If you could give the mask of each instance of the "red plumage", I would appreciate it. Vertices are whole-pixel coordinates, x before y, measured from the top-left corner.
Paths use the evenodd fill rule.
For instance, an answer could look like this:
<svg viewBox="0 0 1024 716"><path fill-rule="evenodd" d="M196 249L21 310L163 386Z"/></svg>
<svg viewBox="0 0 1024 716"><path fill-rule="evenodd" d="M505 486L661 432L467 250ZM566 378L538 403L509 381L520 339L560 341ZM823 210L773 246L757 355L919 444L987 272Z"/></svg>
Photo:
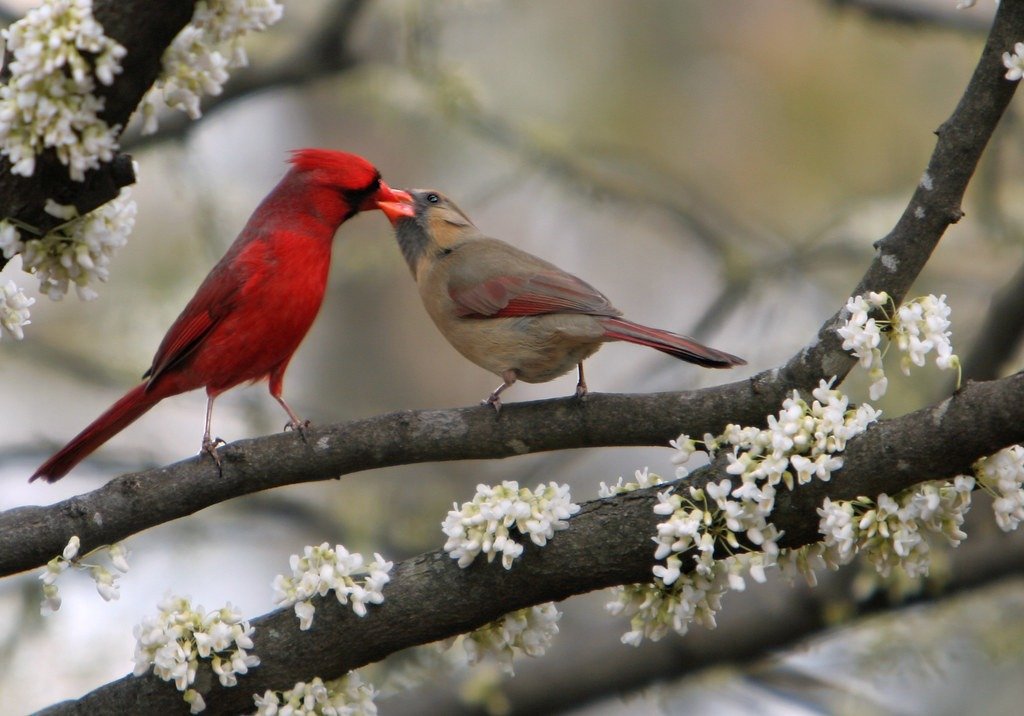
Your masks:
<svg viewBox="0 0 1024 716"><path fill-rule="evenodd" d="M215 265L161 342L142 384L131 390L44 464L31 476L52 482L66 474L84 458L164 398L204 386L209 398L203 448L213 453L209 421L215 396L241 383L268 378L270 391L289 415L291 425L298 428L300 421L281 396L285 369L317 315L324 296L334 233L343 222L362 210L376 208L377 200L394 200L397 196L380 179L378 169L357 155L322 149L303 149L292 153L290 170L261 203L221 260Z"/></svg>

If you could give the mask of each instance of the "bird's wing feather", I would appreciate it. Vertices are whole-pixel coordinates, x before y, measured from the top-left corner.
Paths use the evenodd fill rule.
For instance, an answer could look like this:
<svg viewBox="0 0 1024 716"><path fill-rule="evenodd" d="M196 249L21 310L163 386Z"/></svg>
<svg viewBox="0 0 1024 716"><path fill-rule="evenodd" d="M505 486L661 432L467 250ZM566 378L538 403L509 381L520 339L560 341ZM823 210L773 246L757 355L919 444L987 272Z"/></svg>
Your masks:
<svg viewBox="0 0 1024 716"><path fill-rule="evenodd" d="M199 347L214 328L234 307L245 281L244 273L238 265L232 266L229 260L242 251L230 250L214 268L201 285L194 296L167 332L154 357L151 367L143 376L151 384L161 375L178 365Z"/></svg>
<svg viewBox="0 0 1024 716"><path fill-rule="evenodd" d="M468 286L452 287L449 292L457 307L457 314L463 317L502 317L539 315L557 313L573 313L608 316L620 315L605 296L584 281L568 273L555 269L538 271L529 275L509 276L499 276Z"/></svg>

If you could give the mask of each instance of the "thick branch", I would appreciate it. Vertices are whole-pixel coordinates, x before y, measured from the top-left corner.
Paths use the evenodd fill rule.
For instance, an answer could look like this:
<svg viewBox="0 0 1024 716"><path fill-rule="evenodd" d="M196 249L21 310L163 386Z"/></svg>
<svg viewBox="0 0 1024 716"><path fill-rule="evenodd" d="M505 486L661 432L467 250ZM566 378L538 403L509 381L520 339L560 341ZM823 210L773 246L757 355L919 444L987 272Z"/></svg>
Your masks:
<svg viewBox="0 0 1024 716"><path fill-rule="evenodd" d="M123 71L111 86L98 86L97 95L103 98L105 105L101 118L111 126L124 126L161 69L161 58L164 50L192 16L195 0L167 0L157 3L146 0L96 0L93 4L94 15L104 28L105 34L121 43L128 52L122 62ZM130 156L118 155L113 161L87 173L83 182L73 181L52 150L37 158L35 172L30 178L11 174L11 164L5 156L0 158L0 217L12 217L43 230L54 227L60 220L42 211L47 199L52 198L62 204L73 204L84 214L116 197L122 187L135 182ZM0 256L0 270L8 261Z"/></svg>
<svg viewBox="0 0 1024 716"><path fill-rule="evenodd" d="M408 647L441 639L479 627L509 611L615 585L649 581L654 560L651 537L660 518L653 512L656 488L588 503L544 549L530 546L509 572L498 563L479 562L464 570L442 552L428 553L396 565L383 602L362 619L330 596L317 601L313 630L302 633L292 609L279 610L256 620L255 650L263 662L232 689L220 688L205 668L198 683L212 714L241 713L252 706L251 695L271 688L284 689L314 673L328 680ZM844 468L827 483L816 481L791 493L780 489L773 520L785 533L782 546L795 547L818 540L816 508L825 493L836 499L898 492L920 481L952 477L968 470L977 458L1024 439L1024 372L1005 379L972 385L935 406L878 424L848 444ZM65 702L45 711L50 714L102 714L142 708L148 713L177 713L181 708L180 696L171 685L148 676L125 678L104 686L75 702ZM711 465L695 473L685 484L701 485L728 477L719 465Z"/></svg>

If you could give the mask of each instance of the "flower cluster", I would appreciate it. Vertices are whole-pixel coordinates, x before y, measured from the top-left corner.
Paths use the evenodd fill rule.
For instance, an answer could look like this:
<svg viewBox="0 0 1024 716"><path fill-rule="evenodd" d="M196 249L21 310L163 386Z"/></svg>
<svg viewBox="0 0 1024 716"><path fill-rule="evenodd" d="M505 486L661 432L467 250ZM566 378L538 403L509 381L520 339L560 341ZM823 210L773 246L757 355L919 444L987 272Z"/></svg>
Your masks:
<svg viewBox="0 0 1024 716"><path fill-rule="evenodd" d="M358 672L352 671L340 679L325 683L318 677L308 683L298 682L292 689L281 692L267 690L262 696L254 695L254 701L257 709L252 716L376 716L377 707L374 701L378 693L370 683L364 682Z"/></svg>
<svg viewBox="0 0 1024 716"><path fill-rule="evenodd" d="M775 416L769 416L766 429L728 425L721 436L705 435L703 444L711 457L729 447L727 473L738 477L738 485L729 479L678 493L667 490L659 493L654 512L667 518L657 526L655 558L664 561L653 568L653 584L637 584L613 590L613 600L606 606L611 613L631 616L631 630L622 637L624 643L638 645L644 638L659 639L671 630L684 634L692 620L712 628L722 595L729 590L745 589L744 573L760 583L766 579L765 570L779 560L813 578L813 569L822 559L811 551L793 553L781 551L776 543L780 535L769 521L779 482L791 489L814 479L829 480L833 471L842 467L841 453L850 439L864 431L880 414L869 405L850 407L848 398L826 381L820 382L809 405L795 390ZM687 475L684 464L696 450L696 441L683 434L671 443L676 450L677 477ZM638 472L634 482L601 488L603 496L659 484L661 478ZM686 569L681 555L693 550L694 569Z"/></svg>
<svg viewBox="0 0 1024 716"><path fill-rule="evenodd" d="M729 424L720 437L705 436L705 445L712 457L721 449L731 446L726 471L741 478L741 483L732 493L733 497L757 504L759 509L769 512L774 504L774 486L782 481L792 491L794 483L805 484L815 478L828 482L832 472L842 467L842 458L836 454L845 450L847 441L866 430L881 414L867 403L852 408L846 395L831 387L833 380L822 380L812 392L813 401L809 404L795 390L784 402L777 416L768 416L766 429Z"/></svg>
<svg viewBox="0 0 1024 716"><path fill-rule="evenodd" d="M237 674L246 674L250 668L260 665L259 657L246 651L253 648L252 636L254 629L229 603L221 609L207 613L202 606L192 606L189 598L168 595L158 606L159 616L146 618L132 630L136 639L134 675L139 676L147 672L152 664L154 673L164 681L173 681L178 690L184 692L184 700L191 706L191 713L198 713L205 709L205 703L198 691L190 688L195 681L199 658L209 659L213 670L222 685L228 687L237 685Z"/></svg>
<svg viewBox="0 0 1024 716"><path fill-rule="evenodd" d="M34 173L36 157L48 148L53 148L73 180L82 181L86 171L112 159L117 146L116 137L119 127L110 127L98 116L104 106L103 99L95 96L96 80L108 86L121 70L120 61L126 53L125 48L104 34L103 28L92 16L92 0L48 0L4 31L3 35L13 59L9 66L10 80L0 88L0 151L11 160L13 173L30 176Z"/></svg>
<svg viewBox="0 0 1024 716"><path fill-rule="evenodd" d="M602 481L599 488L598 494L600 498L605 498L663 484L664 480L658 474L650 473L646 467L644 470L635 470L635 481L623 482L624 478L620 476L615 484L610 486ZM674 445L676 441L670 441Z"/></svg>
<svg viewBox="0 0 1024 716"><path fill-rule="evenodd" d="M35 303L35 299L25 296L24 292L11 280L4 284L0 284L0 326L4 330L0 332L1 337L4 331L19 341L24 337L23 326L31 324L29 307ZM0 227L0 232L4 231Z"/></svg>
<svg viewBox="0 0 1024 716"><path fill-rule="evenodd" d="M488 656L495 658L504 672L514 676L513 660L520 653L533 657L543 656L559 631L557 624L562 615L552 602L526 608L513 612L470 633L458 637L448 644L461 647L468 665L474 665Z"/></svg>
<svg viewBox="0 0 1024 716"><path fill-rule="evenodd" d="M467 567L482 551L490 562L500 553L504 567L510 569L513 561L523 552L523 545L514 539L513 530L524 536L528 536L537 546L543 546L556 532L568 528L567 519L580 510L579 505L572 503L568 486L550 482L547 486L540 484L535 491L520 487L516 481L505 481L497 487L479 484L473 500L451 510L441 526L448 538L443 549L458 562L460 567Z"/></svg>
<svg viewBox="0 0 1024 716"><path fill-rule="evenodd" d="M612 601L606 604L606 610L613 615L624 615L630 618L630 630L620 638L624 644L639 646L644 638L656 641L664 637L672 630L681 635L686 633L689 623L695 621L710 629L716 626L715 615L720 608L721 597L728 589L726 568L720 563L716 563L709 574L692 573L681 577L670 589L658 584L635 584L612 588Z"/></svg>
<svg viewBox="0 0 1024 716"><path fill-rule="evenodd" d="M907 302L894 311L890 297L884 292L872 293L848 299L845 309L851 315L837 331L843 342L842 347L858 358L861 366L868 370L872 382L869 389L870 399L876 400L886 393L887 381L882 364L881 338L885 333L902 353L901 371L908 376L911 364L923 368L928 354L934 350L936 366L941 369L960 369L960 360L952 351L949 315L951 310L945 301L945 295L938 297L931 295L920 297ZM868 315L878 310L883 316L877 320Z"/></svg>
<svg viewBox="0 0 1024 716"><path fill-rule="evenodd" d="M72 567L80 571L86 571L94 581L98 592L105 601L117 600L120 595L117 579L120 575L100 564L83 562L86 558L105 551L111 564L118 572L127 573L129 569L127 559L129 551L120 543L95 549L85 555L79 556L80 540L77 535L71 537L62 554L49 561L44 572L39 577L43 584L43 598L40 611L43 616L49 616L60 608L62 602L56 582L59 576Z"/></svg>
<svg viewBox="0 0 1024 716"><path fill-rule="evenodd" d="M83 216L79 216L75 207L57 204L50 199L45 208L48 214L66 220L43 237L20 241L16 228L0 225L0 248L6 257L22 253L22 269L37 276L40 282L40 289L53 300L60 300L73 283L80 298L90 300L97 296L92 287L95 281L106 281L109 276L109 262L115 251L124 246L134 225L136 207L128 189L124 189L116 199Z"/></svg>
<svg viewBox="0 0 1024 716"><path fill-rule="evenodd" d="M277 575L272 585L275 592L274 601L277 606L294 606L295 613L300 620L300 630L307 630L311 627L315 611L311 600L314 595L324 596L333 590L339 603L345 604L351 603L353 611L360 617L365 616L368 604L381 604L384 600L381 588L390 581L389 572L394 564L375 553L373 561L367 564L360 553L351 553L341 544L332 549L326 542L318 546L306 546L302 556L292 554L290 561L292 576ZM355 575L366 574L362 581L356 581Z"/></svg>
<svg viewBox="0 0 1024 716"><path fill-rule="evenodd" d="M1005 79L1012 81L1019 81L1024 75L1024 42L1018 42L1014 44L1013 52L1004 52L1002 56L1002 61L1004 66L1007 70L1005 74Z"/></svg>
<svg viewBox="0 0 1024 716"><path fill-rule="evenodd" d="M1015 530L1024 518L1024 446L1013 445L975 463L974 470L979 485L993 497L993 508L998 525L1005 531Z"/></svg>
<svg viewBox="0 0 1024 716"><path fill-rule="evenodd" d="M930 538L944 537L950 545L957 546L966 536L960 528L971 503L971 492L976 484L973 477L959 476L952 482L937 481L922 484L891 497L883 493L874 500L864 497L848 501L832 501L827 497L818 511L820 517L819 530L824 536L824 544L837 564L848 564L858 552L862 552L882 577L888 577L894 567L899 567L911 578L928 575L930 563Z"/></svg>
<svg viewBox="0 0 1024 716"><path fill-rule="evenodd" d="M284 12L281 4L272 0L199 0L190 22L179 34L165 52L162 59L163 69L153 87L143 100L142 109L145 120L144 133L153 133L157 130L156 110L161 99L167 106L186 112L193 120L201 116L200 99L203 94L219 95L229 76L228 70L248 65L248 61L241 43L243 36L252 31L262 31L279 20Z"/></svg>

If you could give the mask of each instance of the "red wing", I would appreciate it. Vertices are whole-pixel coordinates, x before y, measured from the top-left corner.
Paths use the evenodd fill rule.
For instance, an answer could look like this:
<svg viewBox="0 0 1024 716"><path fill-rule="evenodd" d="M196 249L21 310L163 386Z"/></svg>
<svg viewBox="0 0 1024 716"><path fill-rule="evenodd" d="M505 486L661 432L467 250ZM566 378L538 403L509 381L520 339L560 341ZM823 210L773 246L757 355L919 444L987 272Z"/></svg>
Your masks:
<svg viewBox="0 0 1024 716"><path fill-rule="evenodd" d="M237 270L224 270L225 260L212 270L189 303L169 329L156 353L151 367L144 375L151 383L168 370L178 364L200 346L207 335L233 307L243 283Z"/></svg>
<svg viewBox="0 0 1024 716"><path fill-rule="evenodd" d="M606 297L590 285L573 275L559 271L543 271L527 276L501 276L466 288L450 290L450 294L458 307L457 313L461 316L496 317L525 316L558 313L575 313L608 316L617 316L621 313L612 306Z"/></svg>

